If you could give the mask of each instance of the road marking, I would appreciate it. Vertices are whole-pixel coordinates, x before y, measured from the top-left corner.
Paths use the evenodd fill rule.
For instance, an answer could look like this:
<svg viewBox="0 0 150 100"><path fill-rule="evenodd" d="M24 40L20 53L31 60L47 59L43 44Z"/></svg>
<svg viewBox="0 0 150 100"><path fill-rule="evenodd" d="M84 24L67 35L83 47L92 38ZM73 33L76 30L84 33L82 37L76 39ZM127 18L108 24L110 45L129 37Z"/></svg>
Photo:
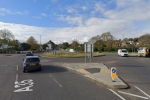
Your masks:
<svg viewBox="0 0 150 100"><path fill-rule="evenodd" d="M18 70L18 64L17 66L17 72Z"/></svg>
<svg viewBox="0 0 150 100"><path fill-rule="evenodd" d="M121 96L111 89L108 89L116 95L123 100L127 100L125 99Z"/></svg>
<svg viewBox="0 0 150 100"><path fill-rule="evenodd" d="M55 78L54 79L52 75L49 76L52 77L53 81L54 80L61 88L62 86Z"/></svg>
<svg viewBox="0 0 150 100"><path fill-rule="evenodd" d="M17 88L17 89L18 90L14 90L14 92L21 92L32 91L34 90L29 88L33 87L34 82L33 81L32 79L27 79L29 80L24 80L20 82L15 82L15 86L13 87ZM22 88L19 87L21 87L22 86L26 86ZM19 90L18 88L20 88ZM26 85L29 85L27 86Z"/></svg>
<svg viewBox="0 0 150 100"><path fill-rule="evenodd" d="M150 96L146 93L136 86L134 86L144 94L150 98Z"/></svg>
<svg viewBox="0 0 150 100"><path fill-rule="evenodd" d="M16 74L16 81L15 81L17 84L18 80L18 74Z"/></svg>
<svg viewBox="0 0 150 100"><path fill-rule="evenodd" d="M119 93L126 94L132 96L141 98L145 99L149 99L146 97L145 97L133 94L123 92L119 91L118 90Z"/></svg>

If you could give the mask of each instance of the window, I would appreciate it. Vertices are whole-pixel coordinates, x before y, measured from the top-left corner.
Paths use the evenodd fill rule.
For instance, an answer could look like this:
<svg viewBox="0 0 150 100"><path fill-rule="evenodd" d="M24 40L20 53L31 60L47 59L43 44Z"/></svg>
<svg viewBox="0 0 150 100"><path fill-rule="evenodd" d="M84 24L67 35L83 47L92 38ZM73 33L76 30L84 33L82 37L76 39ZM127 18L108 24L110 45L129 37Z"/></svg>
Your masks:
<svg viewBox="0 0 150 100"><path fill-rule="evenodd" d="M40 61L39 58L28 58L27 57L26 62L39 62Z"/></svg>

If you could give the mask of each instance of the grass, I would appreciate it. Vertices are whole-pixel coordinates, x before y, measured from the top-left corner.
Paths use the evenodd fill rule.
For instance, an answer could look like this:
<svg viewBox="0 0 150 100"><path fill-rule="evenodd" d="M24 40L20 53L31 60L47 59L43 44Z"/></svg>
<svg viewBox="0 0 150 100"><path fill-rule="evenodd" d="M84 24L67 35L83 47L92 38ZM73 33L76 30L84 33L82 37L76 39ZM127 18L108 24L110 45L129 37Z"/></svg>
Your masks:
<svg viewBox="0 0 150 100"><path fill-rule="evenodd" d="M83 52L70 52L72 53L68 52L60 52L56 54L56 55L52 53L45 53L40 56L44 57L48 57L61 58L84 58L85 56L85 53ZM91 54L94 56L92 57L97 57L104 56L104 54L96 52L95 52ZM88 57L90 53L89 53L86 54L87 56Z"/></svg>

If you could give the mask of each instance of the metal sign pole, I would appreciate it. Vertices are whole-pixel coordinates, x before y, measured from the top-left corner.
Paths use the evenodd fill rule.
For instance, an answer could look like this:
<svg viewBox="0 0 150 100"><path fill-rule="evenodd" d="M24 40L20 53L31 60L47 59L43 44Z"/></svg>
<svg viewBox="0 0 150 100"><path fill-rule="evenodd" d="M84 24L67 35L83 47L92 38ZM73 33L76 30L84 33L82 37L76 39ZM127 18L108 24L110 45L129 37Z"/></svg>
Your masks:
<svg viewBox="0 0 150 100"><path fill-rule="evenodd" d="M87 44L85 42L85 65L86 63L86 56L87 48Z"/></svg>
<svg viewBox="0 0 150 100"><path fill-rule="evenodd" d="M92 52L92 44L90 44L90 64L91 64Z"/></svg>

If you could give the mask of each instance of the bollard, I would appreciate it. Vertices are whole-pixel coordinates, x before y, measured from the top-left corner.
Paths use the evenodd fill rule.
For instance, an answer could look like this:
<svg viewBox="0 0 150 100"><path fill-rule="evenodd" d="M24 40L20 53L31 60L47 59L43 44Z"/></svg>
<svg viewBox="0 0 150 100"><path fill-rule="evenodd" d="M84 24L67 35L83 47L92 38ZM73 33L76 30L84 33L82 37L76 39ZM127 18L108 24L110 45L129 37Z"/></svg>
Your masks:
<svg viewBox="0 0 150 100"><path fill-rule="evenodd" d="M116 68L112 67L111 70L111 74L112 82L115 82L116 74Z"/></svg>

